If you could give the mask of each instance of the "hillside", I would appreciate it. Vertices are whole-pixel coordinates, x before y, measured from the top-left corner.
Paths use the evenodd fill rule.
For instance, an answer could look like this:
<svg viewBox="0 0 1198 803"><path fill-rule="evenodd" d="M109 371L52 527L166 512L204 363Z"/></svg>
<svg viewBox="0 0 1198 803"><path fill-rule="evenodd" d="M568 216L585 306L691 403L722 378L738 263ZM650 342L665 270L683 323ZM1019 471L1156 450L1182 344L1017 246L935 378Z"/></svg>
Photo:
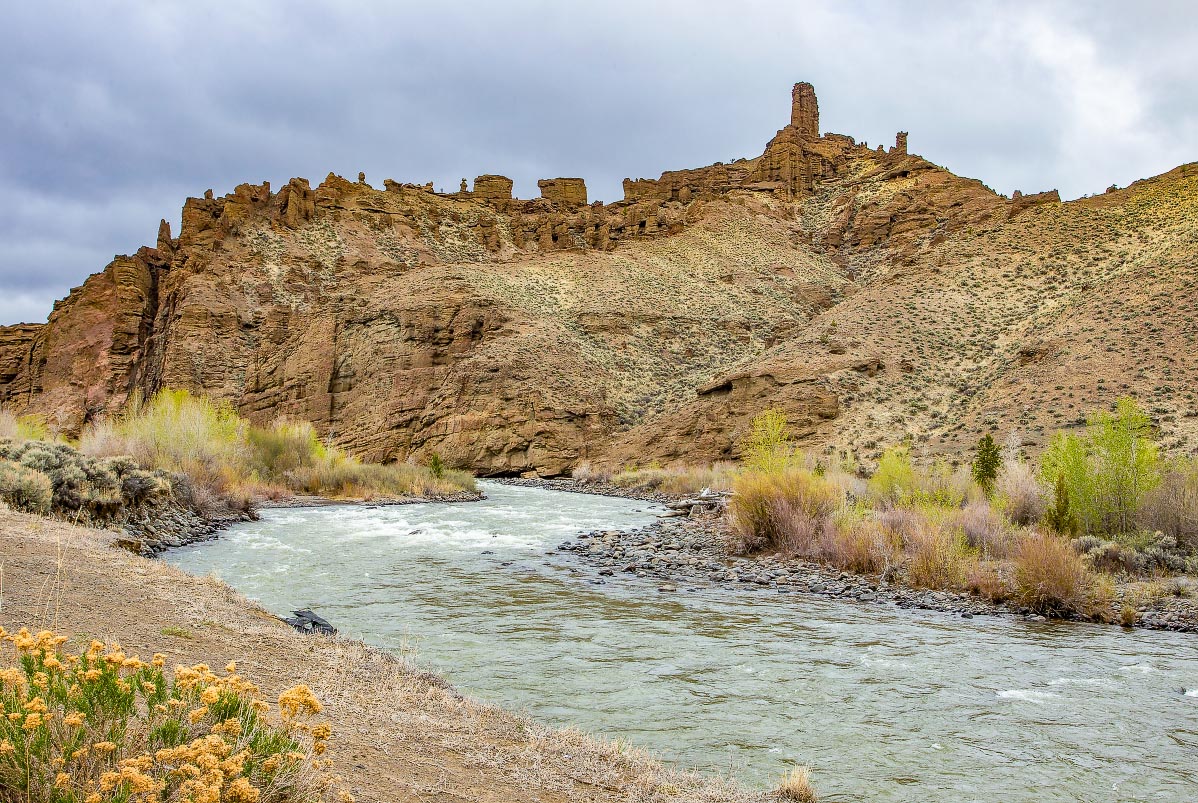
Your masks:
<svg viewBox="0 0 1198 803"><path fill-rule="evenodd" d="M872 458L883 445L910 436L930 453L958 451L985 430L1017 428L1030 447L1093 406L1132 392L1150 407L1168 448L1191 452L1198 441L1198 403L1193 397L1198 230L1198 166L1192 165L1105 195L1061 204L1055 191L1007 199L907 152L907 134L900 132L893 147L872 149L848 136L819 133L817 102L811 85L795 85L790 119L756 158L625 182L622 202L588 204L582 179L542 180L542 198L512 199L510 179L484 175L454 194L387 180L382 190L331 175L316 188L297 178L279 190L244 183L228 196L187 199L178 238L164 221L156 247L119 257L57 304L47 324L0 327L0 401L16 412L37 413L68 434L120 408L132 393L183 387L229 401L255 421L286 414L310 420L337 444L368 460L399 460L439 453L451 463L487 474L560 474L581 460L616 463L728 457L749 417L768 405L786 408L805 444Z"/></svg>

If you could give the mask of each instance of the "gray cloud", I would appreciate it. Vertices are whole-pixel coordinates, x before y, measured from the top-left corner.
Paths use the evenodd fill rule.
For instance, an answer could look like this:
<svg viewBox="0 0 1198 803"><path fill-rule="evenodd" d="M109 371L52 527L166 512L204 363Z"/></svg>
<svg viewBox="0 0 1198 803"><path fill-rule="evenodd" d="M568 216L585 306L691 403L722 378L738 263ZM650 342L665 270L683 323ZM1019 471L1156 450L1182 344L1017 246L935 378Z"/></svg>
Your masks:
<svg viewBox="0 0 1198 803"><path fill-rule="evenodd" d="M459 178L495 171L514 177L519 196L534 197L538 177L581 175L595 199L618 199L621 179L755 155L788 117L790 83L809 79L820 95L823 128L886 144L898 129L911 131L911 150L1005 193L1058 187L1066 198L1097 192L1198 159L1198 28L1190 2L985 3L787 2L432 3L263 1L246 4L108 2L88 4L45 2L9 8L0 48L0 323L44 319L52 303L117 254L153 241L161 216L177 225L182 199L211 187L221 194L240 182L365 173L377 187L385 177L455 187Z"/></svg>

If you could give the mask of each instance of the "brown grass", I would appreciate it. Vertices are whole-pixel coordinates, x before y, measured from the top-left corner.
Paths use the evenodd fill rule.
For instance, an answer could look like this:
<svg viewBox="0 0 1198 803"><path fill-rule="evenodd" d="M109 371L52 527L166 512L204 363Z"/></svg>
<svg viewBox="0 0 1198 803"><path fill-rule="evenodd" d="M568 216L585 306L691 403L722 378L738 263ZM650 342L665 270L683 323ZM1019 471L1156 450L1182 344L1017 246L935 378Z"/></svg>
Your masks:
<svg viewBox="0 0 1198 803"><path fill-rule="evenodd" d="M810 769L806 766L795 766L783 778L777 790L777 794L780 799L786 801L793 801L797 803L817 803L819 797L810 782Z"/></svg>
<svg viewBox="0 0 1198 803"><path fill-rule="evenodd" d="M814 539L823 522L843 503L843 493L828 481L802 469L790 468L778 473L746 473L738 476L733 484L734 493L728 506L732 524L730 550L738 554L760 550L793 551L797 546Z"/></svg>
<svg viewBox="0 0 1198 803"><path fill-rule="evenodd" d="M1089 570L1067 541L1053 534L1032 531L1018 543L1014 562L1015 600L1038 613L1055 616L1083 615L1087 616L1102 615L1109 612L1110 593L1108 588Z"/></svg>
<svg viewBox="0 0 1198 803"><path fill-rule="evenodd" d="M643 491L653 490L671 494L688 495L698 494L704 490L727 491L732 489L738 470L734 463L718 462L705 466L681 466L666 468L653 467L643 468L629 468L610 477L611 482L622 487ZM588 467L584 469L586 473L602 476ZM577 468L572 476L580 479Z"/></svg>

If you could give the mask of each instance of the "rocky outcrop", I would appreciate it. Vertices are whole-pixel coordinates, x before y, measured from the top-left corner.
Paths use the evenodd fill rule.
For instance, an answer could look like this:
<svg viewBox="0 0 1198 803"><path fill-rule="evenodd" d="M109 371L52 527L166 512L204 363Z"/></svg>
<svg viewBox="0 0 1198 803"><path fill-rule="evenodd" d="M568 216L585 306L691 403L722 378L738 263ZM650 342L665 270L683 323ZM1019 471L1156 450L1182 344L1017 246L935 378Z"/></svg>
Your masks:
<svg viewBox="0 0 1198 803"><path fill-rule="evenodd" d="M424 184L383 179L383 189L330 174L317 186L295 177L276 192L267 183L238 185L231 194L186 199L177 238L163 220L155 247L117 258L56 305L46 324L0 327L0 403L16 412L37 413L66 434L120 410L132 394L182 387L226 400L255 421L286 415L308 419L338 445L370 460L424 459L435 451L451 463L487 474L560 474L579 461L690 460L735 456L740 435L755 412L768 405L784 408L804 442L854 453L903 428L882 412L901 402L903 422L924 421L912 437L931 438L958 420L987 421L969 400L989 398L977 385L1019 387L1015 374L1078 365L1066 349L1052 359L1021 365L1006 345L1061 337L1049 322L1071 298L1064 287L1093 288L1137 264L1118 232L1132 218L1154 227L1153 251L1180 277L1194 241L1186 216L1156 216L1155 210L1189 208L1194 170L1065 205L1054 192L1006 198L908 153L905 131L889 150L819 131L818 101L810 84L793 89L790 119L757 157L625 181L622 200L590 203L582 178L542 179L538 199L513 198L511 179L485 174L447 194ZM1109 249L1075 260L1069 255L1108 242ZM1045 332L1014 331L1018 320L1035 321ZM1039 255L1038 240L1052 243L1052 258ZM983 307L978 300L1001 290L1001 299Z"/></svg>

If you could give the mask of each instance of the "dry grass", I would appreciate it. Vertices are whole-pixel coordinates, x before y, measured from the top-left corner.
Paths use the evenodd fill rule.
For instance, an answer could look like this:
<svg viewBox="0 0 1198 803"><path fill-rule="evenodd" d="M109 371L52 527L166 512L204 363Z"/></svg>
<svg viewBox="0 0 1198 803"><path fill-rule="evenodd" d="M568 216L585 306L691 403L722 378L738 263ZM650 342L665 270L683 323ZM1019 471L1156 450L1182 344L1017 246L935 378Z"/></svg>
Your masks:
<svg viewBox="0 0 1198 803"><path fill-rule="evenodd" d="M1024 605L1038 612L1053 615L1104 615L1109 612L1110 590L1100 579L1089 570L1067 541L1055 535L1031 531L1020 541L1015 554L1014 567L1015 598Z"/></svg>
<svg viewBox="0 0 1198 803"><path fill-rule="evenodd" d="M622 487L644 491L651 490L680 495L695 495L705 490L722 491L731 490L739 470L735 464L727 462L719 462L706 466L682 466L666 468L655 467L626 469L610 477L611 482ZM577 468L573 475L578 478Z"/></svg>
<svg viewBox="0 0 1198 803"><path fill-rule="evenodd" d="M777 790L779 799L796 803L817 803L818 796L810 781L810 769L806 766L795 766L783 778Z"/></svg>

